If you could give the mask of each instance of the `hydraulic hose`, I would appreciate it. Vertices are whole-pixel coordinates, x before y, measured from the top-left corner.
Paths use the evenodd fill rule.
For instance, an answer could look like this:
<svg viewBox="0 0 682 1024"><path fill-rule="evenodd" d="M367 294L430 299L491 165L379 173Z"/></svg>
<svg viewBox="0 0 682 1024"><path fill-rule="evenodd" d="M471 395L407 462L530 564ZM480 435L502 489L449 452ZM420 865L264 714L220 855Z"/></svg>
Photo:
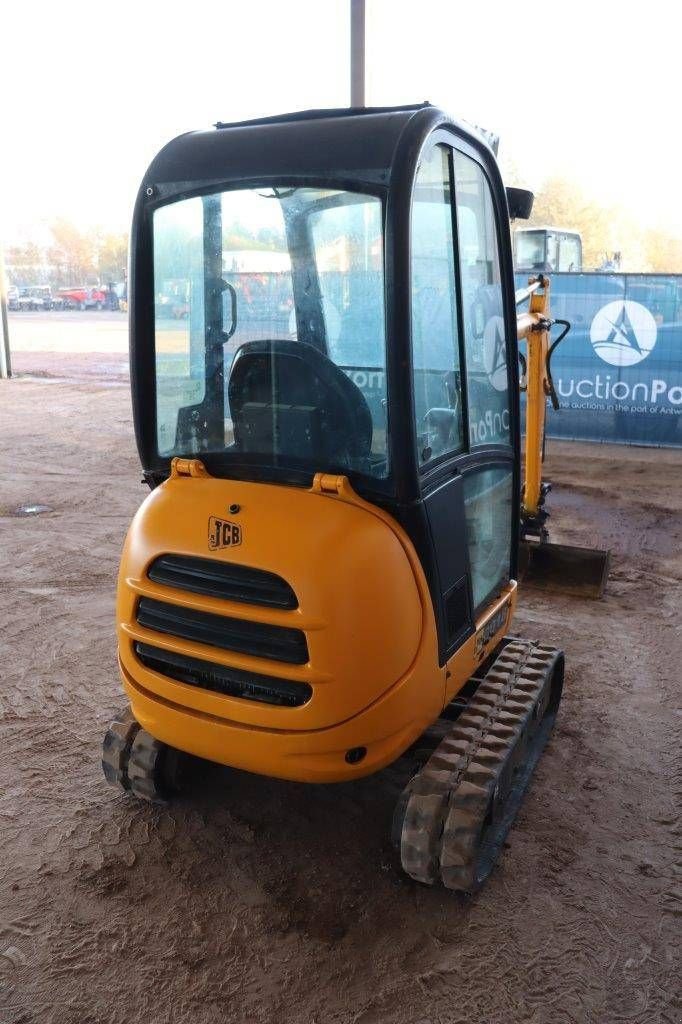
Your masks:
<svg viewBox="0 0 682 1024"><path fill-rule="evenodd" d="M555 389L551 371L551 358L554 351L569 332L571 325L568 321L561 319L555 319L552 323L562 325L564 329L554 342L550 346L547 353L546 374L550 390L550 397L553 409L557 411L560 407L559 400Z"/></svg>

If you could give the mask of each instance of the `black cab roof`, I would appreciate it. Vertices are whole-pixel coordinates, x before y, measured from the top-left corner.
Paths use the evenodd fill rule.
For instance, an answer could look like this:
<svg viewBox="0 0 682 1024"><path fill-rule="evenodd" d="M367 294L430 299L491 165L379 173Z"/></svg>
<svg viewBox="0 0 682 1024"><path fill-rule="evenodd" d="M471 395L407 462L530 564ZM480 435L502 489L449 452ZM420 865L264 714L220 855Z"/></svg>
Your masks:
<svg viewBox="0 0 682 1024"><path fill-rule="evenodd" d="M436 107L425 103L413 106L353 108L302 111L230 124L220 122L211 130L189 132L174 139L161 150L150 165L142 183L142 190L153 188L158 199L165 199L203 183L207 186L222 180L263 180L265 167L268 177L280 179L287 177L343 180L367 186L388 186L397 147L407 128L418 144L435 128L447 124L459 129L460 133L488 148L486 140L474 127L457 122Z"/></svg>

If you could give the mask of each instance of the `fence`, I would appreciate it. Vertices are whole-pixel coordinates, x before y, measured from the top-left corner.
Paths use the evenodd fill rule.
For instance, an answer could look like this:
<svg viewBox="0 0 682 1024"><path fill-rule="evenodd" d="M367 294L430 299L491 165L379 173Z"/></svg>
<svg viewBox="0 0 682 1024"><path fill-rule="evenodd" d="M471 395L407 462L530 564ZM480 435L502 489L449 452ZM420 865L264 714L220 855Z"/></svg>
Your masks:
<svg viewBox="0 0 682 1024"><path fill-rule="evenodd" d="M571 273L551 274L551 315L571 322L571 331L552 356L552 374L561 405L559 411L549 410L547 433L551 437L661 446L682 447L682 275ZM517 288L527 284L528 275L517 275Z"/></svg>

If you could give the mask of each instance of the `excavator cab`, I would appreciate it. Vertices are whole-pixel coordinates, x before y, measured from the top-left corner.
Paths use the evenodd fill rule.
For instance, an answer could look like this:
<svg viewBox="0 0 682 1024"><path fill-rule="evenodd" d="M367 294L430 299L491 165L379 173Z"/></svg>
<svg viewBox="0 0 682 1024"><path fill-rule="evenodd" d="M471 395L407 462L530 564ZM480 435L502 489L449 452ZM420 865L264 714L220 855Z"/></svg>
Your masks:
<svg viewBox="0 0 682 1024"><path fill-rule="evenodd" d="M508 637L516 599L520 504L519 390L516 312L507 200L494 155L481 135L427 104L419 107L306 112L185 134L162 149L146 173L135 207L130 276L131 375L135 431L145 479L152 489L132 523L122 557L117 606L120 671L130 706L113 722L104 742L103 767L111 784L151 800L171 796L179 751L260 774L308 782L346 781L377 771L418 746L423 756L396 809L394 837L402 867L416 880L471 892L487 877L554 719L562 689L563 655L549 646Z"/></svg>

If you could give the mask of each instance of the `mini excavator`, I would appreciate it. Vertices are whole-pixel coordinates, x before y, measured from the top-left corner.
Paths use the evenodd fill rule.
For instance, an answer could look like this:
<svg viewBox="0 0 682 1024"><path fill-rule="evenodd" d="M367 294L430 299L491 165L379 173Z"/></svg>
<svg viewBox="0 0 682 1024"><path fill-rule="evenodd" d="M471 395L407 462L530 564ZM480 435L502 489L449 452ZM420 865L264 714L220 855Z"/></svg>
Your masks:
<svg viewBox="0 0 682 1024"><path fill-rule="evenodd" d="M120 672L129 705L111 724L102 746L104 775L116 788L148 800L168 800L175 790L180 752L250 772L303 782L332 783L375 773L417 747L426 752L396 805L392 833L402 869L418 881L472 894L482 885L493 866L554 721L562 692L564 656L549 644L509 636L517 595L520 536L533 533L537 548L546 543L540 470L549 375L549 281L540 275L524 289L529 309L517 318L509 222L533 201L529 193L504 188L494 154L480 133L427 104L413 107L307 111L186 134L161 149L142 182L134 213L129 284L134 429L149 494L132 521L122 556L116 607ZM527 392L525 482L522 487L518 338L529 345L521 384Z"/></svg>

